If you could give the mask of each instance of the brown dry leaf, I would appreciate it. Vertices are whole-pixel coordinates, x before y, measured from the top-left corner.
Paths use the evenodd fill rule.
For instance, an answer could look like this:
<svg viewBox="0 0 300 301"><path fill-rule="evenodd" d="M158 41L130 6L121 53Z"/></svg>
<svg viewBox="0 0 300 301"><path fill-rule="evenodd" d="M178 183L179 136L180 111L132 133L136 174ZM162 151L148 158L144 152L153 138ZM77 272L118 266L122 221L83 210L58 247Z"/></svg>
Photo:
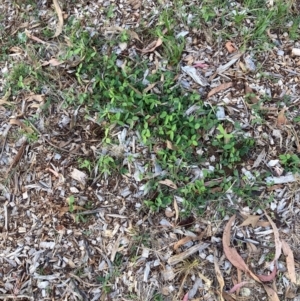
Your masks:
<svg viewBox="0 0 300 301"><path fill-rule="evenodd" d="M25 140L18 151L16 155L11 164L6 172L8 174L12 168L18 164L24 152L26 144L27 144L27 141Z"/></svg>
<svg viewBox="0 0 300 301"><path fill-rule="evenodd" d="M249 99L251 102L251 104L255 104L260 100L255 96L254 92L250 86L249 88L249 86L246 82L245 85L245 91L244 89L245 94L248 94L249 95Z"/></svg>
<svg viewBox="0 0 300 301"><path fill-rule="evenodd" d="M174 189L177 189L177 185L172 181L168 179L164 179L166 180L159 181L159 183L167 186Z"/></svg>
<svg viewBox="0 0 300 301"><path fill-rule="evenodd" d="M138 50L142 52L143 53L147 53L152 52L158 47L163 44L161 43L163 42L161 38L159 38L155 41L154 41L151 43L146 47L142 49L136 48Z"/></svg>
<svg viewBox="0 0 300 301"><path fill-rule="evenodd" d="M229 220L225 227L223 235L223 240L222 238L223 244L224 252L228 260L237 268L242 270L246 272L248 272L248 267L244 261L240 256L235 249L230 247L230 236L231 226L235 219L235 215L233 215Z"/></svg>
<svg viewBox="0 0 300 301"><path fill-rule="evenodd" d="M43 63L42 66L46 66L49 65L55 67L60 65L64 63L64 61L60 61L55 58L54 58L50 59L50 60Z"/></svg>
<svg viewBox="0 0 300 301"><path fill-rule="evenodd" d="M159 82L159 81L156 82L148 85L148 87L146 87L143 91L143 93L146 93L155 87Z"/></svg>
<svg viewBox="0 0 300 301"><path fill-rule="evenodd" d="M181 239L177 242L175 243L173 247L175 249L173 250L177 250L181 245L183 245L188 242L194 239L194 238L190 236L186 236L188 237L185 237Z"/></svg>
<svg viewBox="0 0 300 301"><path fill-rule="evenodd" d="M254 244L247 242L247 248L251 254L256 254L260 251L258 249Z"/></svg>
<svg viewBox="0 0 300 301"><path fill-rule="evenodd" d="M167 140L166 139L166 144L167 148L171 150L175 150L175 149L171 141Z"/></svg>
<svg viewBox="0 0 300 301"><path fill-rule="evenodd" d="M59 208L60 213L59 214L60 217L66 213L66 212L70 212L71 210L71 206L67 206ZM83 210L84 212L85 208L80 206L74 205L72 207L73 212L75 210Z"/></svg>
<svg viewBox="0 0 300 301"><path fill-rule="evenodd" d="M286 108L285 110L285 108L281 110L278 114L277 120L276 123L277 126L281 126L287 124L287 119L285 115Z"/></svg>
<svg viewBox="0 0 300 301"><path fill-rule="evenodd" d="M276 292L271 288L263 284L263 286L265 290L266 291L269 298L269 301L280 301Z"/></svg>
<svg viewBox="0 0 300 301"><path fill-rule="evenodd" d="M230 41L229 41L227 42L226 42L225 46L228 52L231 53L235 52L237 50L234 44Z"/></svg>
<svg viewBox="0 0 300 301"><path fill-rule="evenodd" d="M235 215L233 215L229 220L224 230L223 237L222 242L223 240L223 247L225 255L230 262L238 269L250 274L255 281L261 282L257 276L250 270L242 258L235 249L230 247L230 235L231 225L234 221L235 219Z"/></svg>
<svg viewBox="0 0 300 301"><path fill-rule="evenodd" d="M174 198L174 203L175 217L175 224L177 222L179 215L179 209L175 196Z"/></svg>
<svg viewBox="0 0 300 301"><path fill-rule="evenodd" d="M240 67L245 74L247 72L247 68L244 63L240 61L239 64Z"/></svg>
<svg viewBox="0 0 300 301"><path fill-rule="evenodd" d="M291 281L296 284L296 278L295 265L293 253L289 245L283 240L281 240L282 244L282 250L284 254L286 257L286 261L288 273Z"/></svg>
<svg viewBox="0 0 300 301"><path fill-rule="evenodd" d="M221 91L229 88L233 86L233 82L227 82L229 83L224 83L220 85L219 86L214 88L208 93L207 98L208 98L217 93Z"/></svg>
<svg viewBox="0 0 300 301"><path fill-rule="evenodd" d="M278 229L275 224L265 211L265 214L272 227L274 233L275 247L275 254L274 258L272 262L275 262L279 258L281 254L282 244L279 236L279 232Z"/></svg>
<svg viewBox="0 0 300 301"><path fill-rule="evenodd" d="M245 281L241 282L233 286L229 291L229 293L233 293L241 288L247 284L251 282L248 281Z"/></svg>
<svg viewBox="0 0 300 301"><path fill-rule="evenodd" d="M5 105L5 104L9 105L13 105L11 103L7 101L9 98L11 94L11 89L8 89L3 97L3 98L0 99L0 105Z"/></svg>
<svg viewBox="0 0 300 301"><path fill-rule="evenodd" d="M45 95L41 94L30 94L29 96L25 98L25 101L30 102L28 101L32 101L43 102L44 101Z"/></svg>
<svg viewBox="0 0 300 301"><path fill-rule="evenodd" d="M261 216L255 215L249 215L240 226L240 227L245 226L252 225L253 228L255 228L260 217Z"/></svg>
<svg viewBox="0 0 300 301"><path fill-rule="evenodd" d="M34 34L33 36L29 30L25 29L25 33L28 38L32 39L32 40L42 44L48 44L48 43L42 40L37 37L34 36Z"/></svg>
<svg viewBox="0 0 300 301"><path fill-rule="evenodd" d="M183 261L184 260L195 253L198 252L202 251L208 247L210 245L207 243L200 243L196 245L195 245L183 252L179 254L173 256L168 259L168 263L169 265L173 265Z"/></svg>
<svg viewBox="0 0 300 301"><path fill-rule="evenodd" d="M257 275L259 279L263 282L267 282L271 281L275 278L277 271L276 265L274 265L274 268L271 274L267 275Z"/></svg>
<svg viewBox="0 0 300 301"><path fill-rule="evenodd" d="M166 208L165 211L165 216L169 218L174 216L175 212L173 212L171 208Z"/></svg>
<svg viewBox="0 0 300 301"><path fill-rule="evenodd" d="M11 119L10 120L10 124L12 125L16 125L22 128L26 133L30 133L30 134L34 132L34 131L30 126L26 126L23 122L17 119L13 118Z"/></svg>
<svg viewBox="0 0 300 301"><path fill-rule="evenodd" d="M214 253L214 265L215 271L220 288L219 287L218 293L220 297L221 300L224 300L222 296L222 294L224 286L224 280L218 264L217 257L217 252L215 248Z"/></svg>
<svg viewBox="0 0 300 301"><path fill-rule="evenodd" d="M257 226L260 227L269 227L270 225L271 224L267 221L258 221Z"/></svg>
<svg viewBox="0 0 300 301"><path fill-rule="evenodd" d="M59 36L62 32L64 22L63 19L63 15L61 9L57 0L53 0L53 5L54 3L55 10L58 16L58 23L56 29L56 31L53 37L55 37Z"/></svg>
<svg viewBox="0 0 300 301"><path fill-rule="evenodd" d="M223 292L222 293L222 298L223 296L224 300L229 301L236 301L236 299L235 299L228 294L229 293Z"/></svg>

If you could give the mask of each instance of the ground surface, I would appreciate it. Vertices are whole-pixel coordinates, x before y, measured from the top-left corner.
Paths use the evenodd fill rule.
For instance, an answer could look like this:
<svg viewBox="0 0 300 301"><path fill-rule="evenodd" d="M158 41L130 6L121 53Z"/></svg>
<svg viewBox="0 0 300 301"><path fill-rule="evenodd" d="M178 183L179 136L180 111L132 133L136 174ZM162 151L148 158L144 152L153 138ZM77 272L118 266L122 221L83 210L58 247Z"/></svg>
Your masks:
<svg viewBox="0 0 300 301"><path fill-rule="evenodd" d="M300 131L299 86L300 76L299 5L297 1L158 1L29 1L3 1L0 5L1 56L0 63L0 230L0 299L9 300L299 300L300 194L299 188L300 152L299 135Z"/></svg>

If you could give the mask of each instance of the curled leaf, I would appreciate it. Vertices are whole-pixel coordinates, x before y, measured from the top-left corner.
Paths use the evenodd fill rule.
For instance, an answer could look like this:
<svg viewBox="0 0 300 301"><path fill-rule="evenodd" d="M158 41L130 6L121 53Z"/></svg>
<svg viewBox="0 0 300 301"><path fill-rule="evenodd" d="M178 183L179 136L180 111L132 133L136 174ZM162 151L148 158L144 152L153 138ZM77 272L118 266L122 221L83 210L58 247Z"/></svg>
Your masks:
<svg viewBox="0 0 300 301"><path fill-rule="evenodd" d="M283 252L286 257L286 261L288 273L291 281L294 283L296 283L296 276L294 258L293 253L289 245L283 240L281 240L282 244L282 248Z"/></svg>
<svg viewBox="0 0 300 301"><path fill-rule="evenodd" d="M231 41L227 41L229 42L226 42L225 46L228 52L231 53L235 52L236 51L236 47L234 45Z"/></svg>
<svg viewBox="0 0 300 301"><path fill-rule="evenodd" d="M280 257L281 253L282 244L279 236L279 232L278 229L275 224L266 212L265 210L265 214L272 227L274 235L275 245L275 255L273 261L274 263Z"/></svg>
<svg viewBox="0 0 300 301"><path fill-rule="evenodd" d="M62 11L57 0L53 0L53 5L54 3L55 10L58 16L58 23L56 29L56 31L53 37L56 37L60 35L62 31L63 25L64 21L63 23L63 18Z"/></svg>
<svg viewBox="0 0 300 301"><path fill-rule="evenodd" d="M233 293L247 284L251 282L246 281L242 281L244 282L241 282L235 285L230 289L229 293Z"/></svg>
<svg viewBox="0 0 300 301"><path fill-rule="evenodd" d="M275 265L273 270L271 274L267 275L257 275L259 279L263 282L267 282L271 281L275 278L277 271L276 265Z"/></svg>

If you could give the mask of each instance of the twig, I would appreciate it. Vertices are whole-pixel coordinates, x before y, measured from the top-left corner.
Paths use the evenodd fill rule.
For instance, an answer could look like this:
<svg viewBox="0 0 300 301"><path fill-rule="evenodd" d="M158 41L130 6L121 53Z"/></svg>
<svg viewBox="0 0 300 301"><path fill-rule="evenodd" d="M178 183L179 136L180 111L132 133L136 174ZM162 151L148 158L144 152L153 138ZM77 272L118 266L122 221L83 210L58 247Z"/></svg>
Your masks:
<svg viewBox="0 0 300 301"><path fill-rule="evenodd" d="M8 231L8 218L7 207L7 203L8 203L7 201L4 205L4 209L5 223L5 230Z"/></svg>
<svg viewBox="0 0 300 301"><path fill-rule="evenodd" d="M34 300L34 298L30 296L24 294L20 295L6 294L2 294L1 296L0 294L0 299L3 299L4 300L8 298L11 299L27 298L27 299L35 301Z"/></svg>
<svg viewBox="0 0 300 301"><path fill-rule="evenodd" d="M9 167L7 171L7 174L9 174L10 170L19 163L20 160L23 154L27 141L28 140L25 140L19 150L13 161Z"/></svg>
<svg viewBox="0 0 300 301"><path fill-rule="evenodd" d="M7 137L9 130L11 127L10 123L6 128L4 134L3 133L4 139L4 140L2 148L0 155L0 160L1 158L6 144L7 138Z"/></svg>

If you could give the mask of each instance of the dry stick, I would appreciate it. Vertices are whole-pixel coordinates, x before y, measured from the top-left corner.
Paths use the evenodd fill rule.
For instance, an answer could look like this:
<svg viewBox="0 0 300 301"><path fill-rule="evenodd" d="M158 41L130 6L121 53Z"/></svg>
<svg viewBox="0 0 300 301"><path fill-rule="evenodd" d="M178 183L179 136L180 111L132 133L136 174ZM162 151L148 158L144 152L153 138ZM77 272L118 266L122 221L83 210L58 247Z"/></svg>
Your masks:
<svg viewBox="0 0 300 301"><path fill-rule="evenodd" d="M60 150L64 152L69 152L67 153L74 154L80 156L86 156L86 154L83 154L75 152L68 150L65 149L56 145L46 138L44 136L35 126L33 123L26 118L24 116L24 118L33 128L42 138L44 140L51 146L56 149Z"/></svg>
<svg viewBox="0 0 300 301"><path fill-rule="evenodd" d="M13 161L9 167L7 171L7 175L9 173L12 168L18 164L24 152L24 151L27 141L25 140L19 150Z"/></svg>
<svg viewBox="0 0 300 301"><path fill-rule="evenodd" d="M7 294L2 294L1 296L0 294L0 299L6 300L7 299L15 299L13 300L21 298L24 299L22 298L27 298L27 299L35 301L34 300L34 298L30 296L23 294L19 295Z"/></svg>
<svg viewBox="0 0 300 301"><path fill-rule="evenodd" d="M6 144L8 133L11 127L10 123L5 130L4 135L3 133L4 139L4 140L2 148L0 155L0 160L1 158Z"/></svg>

